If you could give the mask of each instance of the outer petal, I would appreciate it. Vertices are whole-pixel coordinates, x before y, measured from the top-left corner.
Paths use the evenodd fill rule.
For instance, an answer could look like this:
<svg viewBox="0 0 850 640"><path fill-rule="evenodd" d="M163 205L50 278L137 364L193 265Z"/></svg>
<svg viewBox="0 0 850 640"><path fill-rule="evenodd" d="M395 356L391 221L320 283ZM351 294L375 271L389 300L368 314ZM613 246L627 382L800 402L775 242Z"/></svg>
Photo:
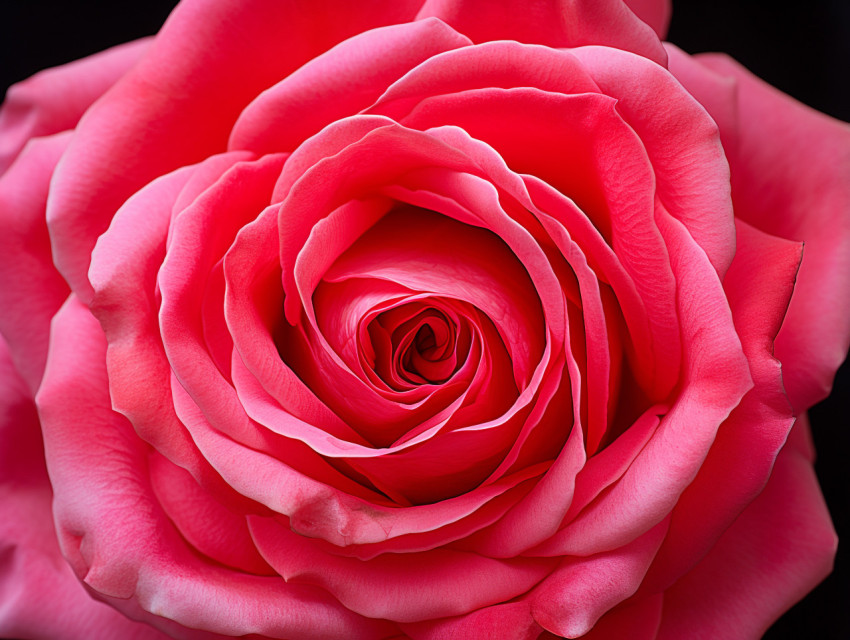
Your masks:
<svg viewBox="0 0 850 640"><path fill-rule="evenodd" d="M306 64L291 75L259 95L240 115L232 131L229 144L231 149L249 149L258 153L293 150L304 140L338 119L358 113L377 99L389 85L418 65L446 51L472 44L469 40L438 19L426 20L376 29L354 36Z"/></svg>
<svg viewBox="0 0 850 640"><path fill-rule="evenodd" d="M49 238L44 216L49 184L54 167L69 141L70 132L32 140L8 170L0 176L0 264L0 332L10 345L11 356L33 396L40 382L47 356L50 319L68 295L67 286L53 265Z"/></svg>
<svg viewBox="0 0 850 640"><path fill-rule="evenodd" d="M511 0L494 3L487 0L427 0L418 14L418 18L437 16L477 43L495 40L515 40L530 44L541 44L552 47L574 47L584 45L604 45L631 51L666 66L666 55L657 36L648 25L638 19L622 0Z"/></svg>
<svg viewBox="0 0 850 640"><path fill-rule="evenodd" d="M547 542L535 550L544 555L569 553L578 555L619 548L670 513L682 492L698 473L715 439L717 430L752 386L748 363L743 354L727 301L711 265L682 225L668 215L659 215L659 225L671 254L673 267L679 286L677 303L683 339L688 348L680 395L662 420L660 427L620 479Z"/></svg>
<svg viewBox="0 0 850 640"><path fill-rule="evenodd" d="M654 29L659 38L664 39L667 33L670 21L672 10L672 4L670 0L625 0L630 9L643 21Z"/></svg>
<svg viewBox="0 0 850 640"><path fill-rule="evenodd" d="M613 551L584 558L565 558L557 569L530 594L529 599L535 620L543 627L552 632L570 638L576 638L588 632L605 612L633 594L638 588L667 530L669 519L665 519L655 527L633 541Z"/></svg>
<svg viewBox="0 0 850 640"><path fill-rule="evenodd" d="M699 565L665 593L659 640L723 638L733 640L760 637L777 618L813 588L831 571L837 540L811 464L804 446L806 433L794 433L777 459L773 474L764 491L740 516ZM802 416L794 431L808 431L807 419Z"/></svg>
<svg viewBox="0 0 850 640"><path fill-rule="evenodd" d="M73 128L87 108L128 71L148 48L151 38L146 38L120 45L65 65L45 70L13 86L8 90L0 115L0 175L4 172L29 140L35 137L50 135Z"/></svg>
<svg viewBox="0 0 850 640"><path fill-rule="evenodd" d="M62 549L78 576L96 593L122 611L156 625L174 636L206 640L219 634L238 636L254 633L274 638L381 638L392 634L392 625L354 615L320 589L303 585L288 585L278 577L257 576L227 569L199 558L169 522L150 485L145 459L148 448L125 418L111 410L106 381L106 341L96 319L72 296L55 317L50 360L37 400L45 435L46 456L55 492L54 513Z"/></svg>
<svg viewBox="0 0 850 640"><path fill-rule="evenodd" d="M671 70L706 107L732 143L729 158L732 177L732 193L736 216L767 233L805 243L804 256L790 308L776 341L776 356L783 364L783 376L789 398L796 412L803 411L828 394L834 373L846 355L850 341L850 211L850 126L810 109L764 83L727 56L712 54L692 59L671 47ZM736 110L729 109L730 100L717 100L718 77L732 79L737 93Z"/></svg>
<svg viewBox="0 0 850 640"><path fill-rule="evenodd" d="M541 634L541 627L533 620L528 602L517 601L480 609L464 616L401 625L405 632L414 640L534 640Z"/></svg>
<svg viewBox="0 0 850 640"><path fill-rule="evenodd" d="M706 253L711 263L722 278L734 255L735 239L727 163L716 126L693 97L686 92L667 71L641 58L599 47L585 47L573 52L587 68L604 93L618 100L617 108L644 144L656 172L657 188L656 195L670 213L685 224L689 233ZM659 103L665 104L663 109L658 108Z"/></svg>
<svg viewBox="0 0 850 640"><path fill-rule="evenodd" d="M661 620L663 608L663 594L657 594L653 596L628 601L613 609L599 620L590 632L583 636L581 640L610 640L614 638L627 638L631 640L656 640L656 636Z"/></svg>
<svg viewBox="0 0 850 640"><path fill-rule="evenodd" d="M704 555L725 530L762 489L770 475L777 454L784 444L794 419L782 385L780 364L772 355L774 338L782 322L793 288L795 276L800 263L801 248L799 244L773 237L738 221L738 251L724 282L735 322L755 385L721 426L711 449L696 478L683 494L674 509L670 532L642 588L642 593L654 593L665 589Z"/></svg>
<svg viewBox="0 0 850 640"><path fill-rule="evenodd" d="M165 637L152 627L129 620L113 609L91 598L79 582L62 556L56 538L51 510L52 493L45 465L38 418L25 384L14 368L4 341L0 338L0 441L3 447L0 451L0 637L11 638L86 640L96 637L103 640L155 640Z"/></svg>
<svg viewBox="0 0 850 640"><path fill-rule="evenodd" d="M57 171L48 212L57 265L74 290L87 302L92 292L86 274L95 240L105 230L115 211L130 195L157 176L225 150L230 130L241 110L256 95L304 63L345 38L368 29L410 19L420 4L414 0L388 3L376 0L354 3L339 0L306 7L296 1L254 0L235 3L224 0L190 0L181 3L166 23L147 55L81 120L73 143Z"/></svg>

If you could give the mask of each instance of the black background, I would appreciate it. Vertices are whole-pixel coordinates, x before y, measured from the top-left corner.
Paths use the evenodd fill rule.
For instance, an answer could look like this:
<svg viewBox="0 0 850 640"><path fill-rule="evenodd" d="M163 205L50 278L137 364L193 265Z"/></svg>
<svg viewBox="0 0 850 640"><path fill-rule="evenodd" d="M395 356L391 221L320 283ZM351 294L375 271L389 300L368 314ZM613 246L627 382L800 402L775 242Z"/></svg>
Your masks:
<svg viewBox="0 0 850 640"><path fill-rule="evenodd" d="M850 3L846 0L824 0L794 3L792 11L774 0L682 0L675 5L669 39L690 53L724 50L762 78L809 105L845 121L850 121ZM0 85L4 91L10 84L46 67L57 65L141 36L155 33L175 3L161 0L139 2L91 1L4 0L0 13ZM765 636L767 640L807 638L844 640L850 637L850 558L845 544L850 540L850 481L845 461L850 443L850 368L846 363L839 373L832 396L810 411L819 458L815 466L841 540L834 573L798 605L781 618Z"/></svg>

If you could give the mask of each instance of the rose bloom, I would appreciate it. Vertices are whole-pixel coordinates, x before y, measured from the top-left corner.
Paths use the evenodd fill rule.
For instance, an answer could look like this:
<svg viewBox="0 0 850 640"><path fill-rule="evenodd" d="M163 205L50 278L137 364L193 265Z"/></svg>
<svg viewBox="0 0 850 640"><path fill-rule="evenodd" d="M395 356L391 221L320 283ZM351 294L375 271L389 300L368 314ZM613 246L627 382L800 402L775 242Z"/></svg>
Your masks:
<svg viewBox="0 0 850 640"><path fill-rule="evenodd" d="M837 541L813 471L807 409L827 394L850 337L850 128L778 93L724 55L689 56L663 40L671 8L660 0L505 1L459 0L342 1L184 0L158 34L34 76L10 89L0 116L0 314L2 389L0 634L17 638L505 638L755 638L830 571Z"/></svg>

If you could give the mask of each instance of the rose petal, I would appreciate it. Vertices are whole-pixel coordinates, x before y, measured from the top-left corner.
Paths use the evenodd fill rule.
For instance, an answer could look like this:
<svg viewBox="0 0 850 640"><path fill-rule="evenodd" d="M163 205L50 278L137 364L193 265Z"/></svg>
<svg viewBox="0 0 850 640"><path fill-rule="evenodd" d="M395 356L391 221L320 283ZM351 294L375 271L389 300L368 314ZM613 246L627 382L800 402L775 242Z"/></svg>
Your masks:
<svg viewBox="0 0 850 640"><path fill-rule="evenodd" d="M557 569L528 595L534 619L544 628L565 637L575 638L587 633L604 613L636 591L666 533L669 521L665 519L633 541L609 552L585 558L565 558Z"/></svg>
<svg viewBox="0 0 850 640"><path fill-rule="evenodd" d="M734 219L729 192L729 170L716 125L697 101L664 69L640 57L625 52L595 47L583 47L572 52L585 66L604 93L618 100L617 109L642 142L655 171L657 196L670 214L684 223L689 233L707 254L711 263L722 279L734 255ZM660 100L666 108L657 109Z"/></svg>
<svg viewBox="0 0 850 640"><path fill-rule="evenodd" d="M330 592L348 608L369 617L384 618L401 622L412 622L467 613L485 606L508 600L526 591L549 573L554 565L553 561L536 559L494 560L476 554L443 549L415 554L386 554L365 562L354 558L345 558L324 553L310 540L297 535L270 519L249 517L249 525L258 547L268 561L292 584L316 584Z"/></svg>
<svg viewBox="0 0 850 640"><path fill-rule="evenodd" d="M496 605L479 609L463 616L399 625L412 640L533 640L539 637L541 629L531 616L529 605L524 601Z"/></svg>
<svg viewBox="0 0 850 640"><path fill-rule="evenodd" d="M91 598L61 555L56 537L51 509L53 495L45 464L39 421L27 387L13 366L4 340L0 339L0 438L6 445L0 454L0 574L0 635L10 638L102 638L106 640L160 640L166 637L152 627L129 620L110 607Z"/></svg>
<svg viewBox="0 0 850 640"><path fill-rule="evenodd" d="M245 108L234 126L229 143L229 149L249 149L258 153L293 150L304 140L338 119L358 113L379 97L384 88L418 65L445 51L471 44L469 40L438 20L428 19L416 22L374 29L354 36L307 63L282 81L262 93Z"/></svg>
<svg viewBox="0 0 850 640"><path fill-rule="evenodd" d="M663 594L656 595L629 601L611 610L602 617L586 635L582 636L582 640L608 640L612 638L628 638L632 640L656 640L658 629L661 622L663 610Z"/></svg>
<svg viewBox="0 0 850 640"><path fill-rule="evenodd" d="M598 44L633 51L665 66L667 57L656 34L635 16L621 0L536 0L532 2L516 0L495 5L485 0L427 0L419 11L417 19L435 15L478 43L490 40L511 40L554 47L575 47L588 44Z"/></svg>
<svg viewBox="0 0 850 640"><path fill-rule="evenodd" d="M199 453L174 412L169 391L170 365L166 359L158 333L153 331L158 305L155 299L156 275L165 251L166 232L172 212L172 205L193 173L193 167L188 167L156 180L129 200L116 215L111 232L104 235L93 253L91 277L95 291L93 311L98 317L110 344L106 361L111 368L108 384L114 408L129 418L140 437L177 464L188 470L207 487L218 485L219 491L232 494ZM136 382L141 378L147 381L143 389Z"/></svg>
<svg viewBox="0 0 850 640"><path fill-rule="evenodd" d="M658 216L659 226L670 252L673 271L677 277L678 290L677 303L685 353L685 370L680 393L651 439L635 459L619 481L549 540L533 552L547 554L585 554L619 547L653 526L671 512L679 496L696 475L715 438L717 430L753 384L727 302L713 267L681 224L663 211Z"/></svg>
<svg viewBox="0 0 850 640"><path fill-rule="evenodd" d="M167 632L174 630L174 623L195 629L236 636L256 633L278 638L339 636L369 638L387 632L388 625L352 614L322 591L303 585L289 585L279 578L255 576L225 569L197 557L170 523L155 498L146 473L146 447L123 416L112 411L107 391L106 344L101 328L85 307L72 296L56 316L46 375L37 399L45 435L46 458L55 490L54 512L61 546L78 577L121 610L125 609ZM74 361L73 370L65 365Z"/></svg>
<svg viewBox="0 0 850 640"><path fill-rule="evenodd" d="M42 376L47 355L50 319L68 295L67 286L53 265L50 244L44 217L49 184L53 169L69 141L70 134L58 134L31 140L8 170L0 176L0 222L3 232L0 237L0 306L4 311L0 316L0 332L7 341L14 362L34 395Z"/></svg>
<svg viewBox="0 0 850 640"><path fill-rule="evenodd" d="M86 303L93 293L86 277L91 249L119 206L133 193L158 176L225 150L231 128L241 111L256 95L312 58L350 36L375 27L410 20L418 7L416 0L393 2L336 2L323 5L320 10L304 11L299 3L270 0L251 0L235 4L226 0L188 0L176 8L144 57L80 122L65 161L57 168L48 214L58 268Z"/></svg>
<svg viewBox="0 0 850 640"><path fill-rule="evenodd" d="M716 540L762 489L769 476L776 456L785 441L794 420L782 383L780 363L773 357L773 339L782 323L800 262L802 248L799 244L773 237L737 220L738 239L736 255L724 282L736 328L749 363L755 385L720 427L714 443L695 480L685 491L674 508L670 531L644 586L644 593L660 592L707 553Z"/></svg>
<svg viewBox="0 0 850 640"><path fill-rule="evenodd" d="M672 306L674 284L663 242L653 220L654 175L641 141L621 118L613 99L595 94L565 95L524 88L510 89L484 89L425 99L408 115L399 117L404 126L426 128L450 122L481 143L447 132L434 133L474 158L500 187L505 183L503 165L507 164L511 171L531 175L549 184L579 205L613 247L619 260L632 277L652 326L655 375L642 376L654 397L663 398L674 385L677 375L680 346L675 326L675 312ZM503 123L508 120L515 123L508 135Z"/></svg>
<svg viewBox="0 0 850 640"><path fill-rule="evenodd" d="M392 214L386 217L353 245L325 274L324 278L332 283L351 278L375 278L389 280L410 289L461 300L474 306L495 324L511 357L516 383L520 389L525 386L542 353L541 337L542 321L539 317L539 306L532 283L521 263L498 236L481 229L458 223L448 217L423 211L415 211L407 215ZM455 180L459 192L463 188L477 196L482 207L496 204L486 183L458 175Z"/></svg>
<svg viewBox="0 0 850 640"><path fill-rule="evenodd" d="M803 411L828 394L834 374L850 346L850 316L845 312L850 302L850 214L850 126L809 109L761 81L732 59L719 55L701 55L695 59L709 71L700 75L692 65L679 78L706 106L720 126L736 143L730 156L735 214L746 222L770 234L805 243L805 253L788 313L776 341L776 357L782 362L785 387L796 412ZM717 109L706 94L712 90L714 73L734 81L737 94L737 110L731 118L728 110ZM674 69L678 75L685 65L678 63Z"/></svg>
<svg viewBox="0 0 850 640"><path fill-rule="evenodd" d="M499 41L455 49L425 61L390 85L383 94L369 110L397 119L401 115L411 112L425 97L489 88L535 87L540 90L567 94L598 93L599 88L577 58L568 51L537 46L531 46L509 41ZM476 74L470 75L466 70L474 67Z"/></svg>
<svg viewBox="0 0 850 640"><path fill-rule="evenodd" d="M254 547L244 516L229 510L201 487L187 471L175 465L162 455L152 452L149 456L151 486L156 498L171 521L193 547L214 561L245 572L260 575L274 575L274 571L265 562Z"/></svg>
<svg viewBox="0 0 850 640"><path fill-rule="evenodd" d="M837 539L811 463L792 437L780 453L768 484L759 496L736 520L700 563L664 594L664 615L658 636L659 640L684 638L728 638L732 640L760 637L777 618L818 584L832 569ZM804 415L799 419L794 431L809 429Z"/></svg>
<svg viewBox="0 0 850 640"><path fill-rule="evenodd" d="M401 434L383 434L385 429L408 430L422 421L421 415L432 415L425 409L418 413L421 403L431 402L437 411L444 409L458 394L448 385L414 405L406 405L382 396L345 366L313 327L285 331L283 317L262 317L260 310L269 307L269 313L278 313L282 306L274 210L269 209L255 223L245 227L228 254L228 289L225 301L225 310L241 362L234 362L234 382L246 409L250 415L276 432L308 442L314 449L326 455L343 456L379 456L382 452L373 448L364 438L395 441ZM353 411L359 404L361 411Z"/></svg>
<svg viewBox="0 0 850 640"><path fill-rule="evenodd" d="M144 55L151 43L152 38L144 38L120 45L67 64L42 71L8 89L0 114L0 176L8 168L27 143L34 138L52 135L73 128L85 111Z"/></svg>
<svg viewBox="0 0 850 640"><path fill-rule="evenodd" d="M672 4L670 0L624 0L630 9L644 22L651 26L658 36L663 40L667 33L672 11Z"/></svg>

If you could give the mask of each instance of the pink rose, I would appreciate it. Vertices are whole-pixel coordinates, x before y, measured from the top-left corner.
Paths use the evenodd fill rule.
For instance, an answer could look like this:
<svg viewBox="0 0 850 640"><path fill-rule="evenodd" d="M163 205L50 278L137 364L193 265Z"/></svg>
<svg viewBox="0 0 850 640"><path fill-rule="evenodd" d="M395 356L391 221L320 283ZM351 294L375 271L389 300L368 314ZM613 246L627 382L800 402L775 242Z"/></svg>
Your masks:
<svg viewBox="0 0 850 640"><path fill-rule="evenodd" d="M662 41L670 11L662 1L485 2L481 0L318 3L184 0L157 36L34 76L11 90L0 116L0 255L3 403L2 635L40 638L589 638L755 638L830 571L837 541L815 478L805 410L826 395L850 340L850 127L810 110L768 87L727 57L690 56Z"/></svg>

